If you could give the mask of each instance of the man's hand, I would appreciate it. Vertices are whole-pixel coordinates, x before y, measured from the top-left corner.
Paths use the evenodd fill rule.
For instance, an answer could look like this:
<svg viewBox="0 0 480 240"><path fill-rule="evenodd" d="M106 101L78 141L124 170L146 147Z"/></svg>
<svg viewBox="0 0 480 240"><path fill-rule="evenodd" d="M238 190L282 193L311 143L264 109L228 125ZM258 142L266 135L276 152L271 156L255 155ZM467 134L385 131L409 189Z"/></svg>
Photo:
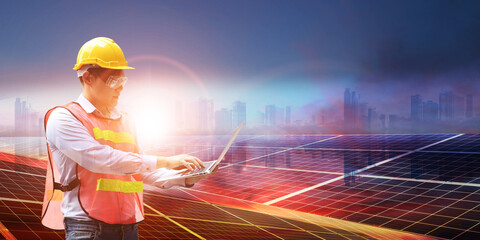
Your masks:
<svg viewBox="0 0 480 240"><path fill-rule="evenodd" d="M213 170L211 174L207 175L202 175L194 177L186 178L185 181L186 186L189 187L193 186L195 183L201 180L202 180L210 175L214 175L218 169L219 165L217 165L214 170Z"/></svg>
<svg viewBox="0 0 480 240"><path fill-rule="evenodd" d="M157 157L157 168L165 167L168 168L178 170L187 168L190 171L194 171L195 168L202 168L204 167L204 163L199 159L193 156L185 154L179 154L181 155L177 155L169 157Z"/></svg>

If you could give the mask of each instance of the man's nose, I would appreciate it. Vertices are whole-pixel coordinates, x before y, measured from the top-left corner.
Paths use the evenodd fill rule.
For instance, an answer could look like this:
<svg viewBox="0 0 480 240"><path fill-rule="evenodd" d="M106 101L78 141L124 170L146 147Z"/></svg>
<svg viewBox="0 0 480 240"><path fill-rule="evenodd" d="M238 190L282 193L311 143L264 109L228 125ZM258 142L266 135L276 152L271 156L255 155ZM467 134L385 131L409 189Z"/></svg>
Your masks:
<svg viewBox="0 0 480 240"><path fill-rule="evenodd" d="M115 89L116 90L114 91L119 93L123 91L124 86L122 85L121 85Z"/></svg>

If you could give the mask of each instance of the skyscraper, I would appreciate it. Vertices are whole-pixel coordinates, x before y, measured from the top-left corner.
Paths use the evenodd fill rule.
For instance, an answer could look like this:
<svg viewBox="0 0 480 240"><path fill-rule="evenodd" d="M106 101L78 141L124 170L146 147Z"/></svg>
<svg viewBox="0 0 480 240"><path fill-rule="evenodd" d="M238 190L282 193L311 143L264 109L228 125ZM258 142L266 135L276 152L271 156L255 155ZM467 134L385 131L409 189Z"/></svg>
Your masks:
<svg viewBox="0 0 480 240"><path fill-rule="evenodd" d="M198 106L198 127L197 129L201 131L211 131L213 130L214 120L214 109L213 100L209 99L199 99Z"/></svg>
<svg viewBox="0 0 480 240"><path fill-rule="evenodd" d="M30 111L30 109L27 105L26 101L21 101L21 99L20 98L16 98L15 105L15 135L24 135L28 133L28 129L29 125L28 122L28 118Z"/></svg>
<svg viewBox="0 0 480 240"><path fill-rule="evenodd" d="M285 115L285 123L288 125L292 124L291 123L291 106L286 106Z"/></svg>
<svg viewBox="0 0 480 240"><path fill-rule="evenodd" d="M388 117L388 126L389 130L393 131L398 130L399 124L399 119L397 115L393 114L389 114Z"/></svg>
<svg viewBox="0 0 480 240"><path fill-rule="evenodd" d="M232 126L232 111L229 110L225 108L223 108L221 109L216 111L215 114L215 130L218 131L223 132L231 130Z"/></svg>
<svg viewBox="0 0 480 240"><path fill-rule="evenodd" d="M455 95L453 97L453 118L457 120L461 120L465 118L466 114L466 107L465 96Z"/></svg>
<svg viewBox="0 0 480 240"><path fill-rule="evenodd" d="M265 125L268 126L276 126L276 112L275 105L267 105L265 108Z"/></svg>
<svg viewBox="0 0 480 240"><path fill-rule="evenodd" d="M377 113L375 108L369 108L368 111L368 122L367 126L368 130L374 130L374 129L379 127L375 125L377 124L376 123L378 118Z"/></svg>
<svg viewBox="0 0 480 240"><path fill-rule="evenodd" d="M348 125L348 122L351 118L351 96L350 89L348 88L346 88L344 94L344 119L345 125Z"/></svg>
<svg viewBox="0 0 480 240"><path fill-rule="evenodd" d="M453 120L453 93L450 91L446 92L444 92L440 93L439 98L439 119L444 121L449 120Z"/></svg>
<svg viewBox="0 0 480 240"><path fill-rule="evenodd" d="M350 88L346 88L345 92L344 93L344 120L345 128L348 129L356 129L360 122L359 115L360 110L359 109L358 96L355 91L350 92Z"/></svg>
<svg viewBox="0 0 480 240"><path fill-rule="evenodd" d="M422 120L423 110L423 106L422 97L418 94L411 96L411 120L416 122Z"/></svg>
<svg viewBox="0 0 480 240"><path fill-rule="evenodd" d="M232 127L235 128L243 122L246 121L246 102L236 101L233 103L232 110ZM246 126L246 122L244 126L245 128Z"/></svg>
<svg viewBox="0 0 480 240"><path fill-rule="evenodd" d="M439 109L439 105L436 103L430 100L423 104L423 117L424 121L426 121L430 122L435 121L439 119L438 115Z"/></svg>
<svg viewBox="0 0 480 240"><path fill-rule="evenodd" d="M284 108L277 107L275 110L276 117L276 121L275 121L277 125L281 126L285 124L285 113Z"/></svg>

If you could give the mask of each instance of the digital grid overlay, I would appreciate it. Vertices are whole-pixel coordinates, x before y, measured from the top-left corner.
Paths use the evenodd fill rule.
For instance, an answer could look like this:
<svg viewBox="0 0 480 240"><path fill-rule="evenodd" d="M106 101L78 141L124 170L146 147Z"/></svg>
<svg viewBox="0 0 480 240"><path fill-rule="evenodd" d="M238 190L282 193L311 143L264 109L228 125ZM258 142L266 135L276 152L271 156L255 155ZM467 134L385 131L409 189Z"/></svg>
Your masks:
<svg viewBox="0 0 480 240"><path fill-rule="evenodd" d="M364 135L355 135L300 135L238 136L222 162L217 173L196 184L193 188L163 189L146 186L144 199L146 218L139 226L140 239L395 239L480 239L480 134ZM64 233L60 231L50 231L41 225L40 218L45 178L46 152L43 138L0 138L0 234L7 239L64 239ZM156 145L144 145L144 151L149 154L166 155L189 153L203 160L212 160L217 158L230 136L186 136L166 138L158 141Z"/></svg>

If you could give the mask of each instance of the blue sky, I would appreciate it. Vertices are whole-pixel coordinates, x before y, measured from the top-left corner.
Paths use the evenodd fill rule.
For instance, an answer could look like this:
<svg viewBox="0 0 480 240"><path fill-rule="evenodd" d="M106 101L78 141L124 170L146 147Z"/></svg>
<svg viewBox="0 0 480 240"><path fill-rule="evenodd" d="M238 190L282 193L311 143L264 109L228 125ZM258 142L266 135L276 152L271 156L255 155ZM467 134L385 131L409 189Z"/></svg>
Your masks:
<svg viewBox="0 0 480 240"><path fill-rule="evenodd" d="M80 85L72 69L79 49L83 43L97 36L110 37L120 44L135 70L126 73L130 79L125 92L126 98L138 95L132 89L142 90L141 86L149 86L149 91L161 93L173 89L186 99L204 97L197 80L201 81L203 86L215 101L216 108L227 107L235 100L246 101L249 111L259 111L267 104L291 105L299 109L310 104L327 108L343 97L344 88L349 87L361 93L363 99L384 112L394 108L404 114L408 112L409 96L418 92L435 101L439 91L451 89L463 94L477 94L480 90L478 84L480 64L480 3L473 1L261 1L85 1L79 2L53 1L5 2L0 10L0 102L4 105L16 97L27 98L38 111L76 99L80 91Z"/></svg>

